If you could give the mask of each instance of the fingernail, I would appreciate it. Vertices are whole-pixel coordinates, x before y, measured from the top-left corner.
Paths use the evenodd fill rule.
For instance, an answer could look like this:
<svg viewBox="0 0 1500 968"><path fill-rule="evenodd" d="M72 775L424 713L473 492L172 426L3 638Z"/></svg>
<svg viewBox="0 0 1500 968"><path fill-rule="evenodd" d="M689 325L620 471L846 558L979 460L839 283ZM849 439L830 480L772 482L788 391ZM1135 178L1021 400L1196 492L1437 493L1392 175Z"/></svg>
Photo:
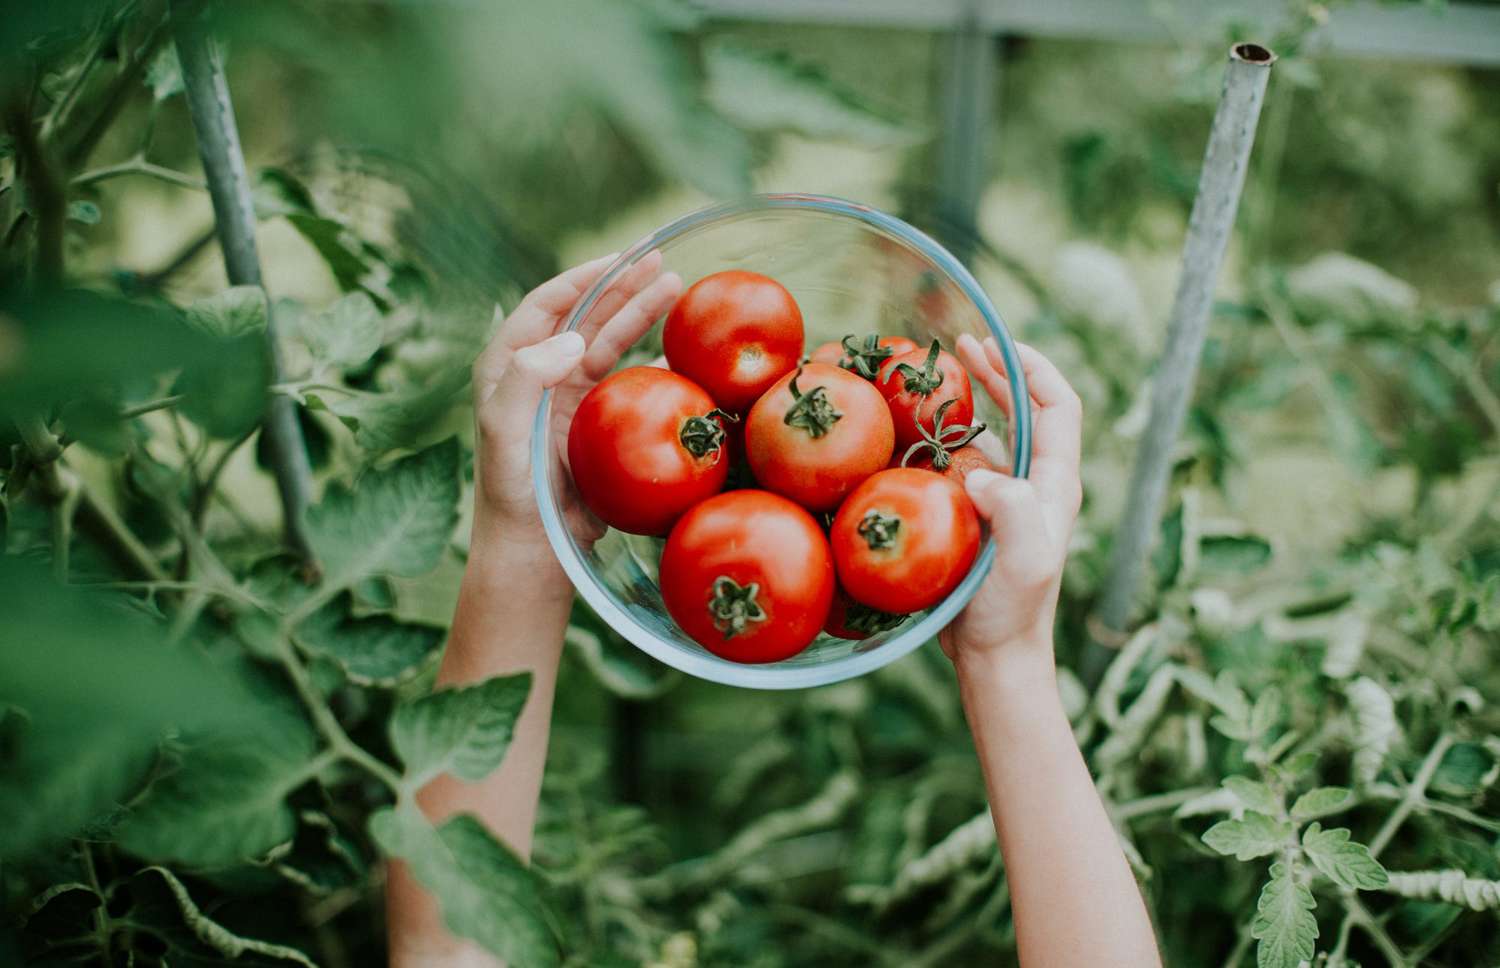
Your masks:
<svg viewBox="0 0 1500 968"><path fill-rule="evenodd" d="M983 468L976 468L969 471L965 478L965 486L968 492L972 495L982 491L1000 477L999 473Z"/></svg>
<svg viewBox="0 0 1500 968"><path fill-rule="evenodd" d="M550 337L539 345L547 348L551 352L563 357L581 356L585 349L585 342L582 336L575 331L569 330Z"/></svg>

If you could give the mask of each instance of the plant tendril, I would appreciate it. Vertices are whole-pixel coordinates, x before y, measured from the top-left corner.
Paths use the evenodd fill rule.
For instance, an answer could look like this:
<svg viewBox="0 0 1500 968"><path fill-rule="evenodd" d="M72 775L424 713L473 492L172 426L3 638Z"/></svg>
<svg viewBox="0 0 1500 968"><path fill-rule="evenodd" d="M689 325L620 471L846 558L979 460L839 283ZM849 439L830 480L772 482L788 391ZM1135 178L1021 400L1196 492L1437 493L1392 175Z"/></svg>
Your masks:
<svg viewBox="0 0 1500 968"><path fill-rule="evenodd" d="M797 387L797 378L803 372L800 366L788 385L795 401L784 416L784 424L805 430L811 437L818 438L827 434L843 414L835 408L827 396L826 388L820 385L804 393Z"/></svg>
<svg viewBox="0 0 1500 968"><path fill-rule="evenodd" d="M726 640L744 632L748 623L763 621L768 616L756 600L760 585L754 581L742 587L730 577L721 575L714 580L709 607L716 628L723 632Z"/></svg>
<svg viewBox="0 0 1500 968"><path fill-rule="evenodd" d="M947 411L957 403L957 399L948 399L940 405L934 415L934 431L929 432L920 419L916 421L921 440L910 446L901 459L901 466L905 467L913 457L923 450L930 450L932 469L941 472L952 463L951 453L965 446L986 429L983 423L966 426L957 424L945 427L944 422ZM952 441L945 439L955 433L961 435Z"/></svg>

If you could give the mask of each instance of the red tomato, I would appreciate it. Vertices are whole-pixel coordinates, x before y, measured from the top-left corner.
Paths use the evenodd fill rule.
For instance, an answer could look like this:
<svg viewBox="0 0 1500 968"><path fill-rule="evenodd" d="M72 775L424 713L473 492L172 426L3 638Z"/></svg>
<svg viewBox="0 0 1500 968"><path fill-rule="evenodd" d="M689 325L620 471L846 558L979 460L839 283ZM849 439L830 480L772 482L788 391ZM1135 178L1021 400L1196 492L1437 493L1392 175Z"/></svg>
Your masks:
<svg viewBox="0 0 1500 968"><path fill-rule="evenodd" d="M910 446L904 453L893 456L892 466L903 466L928 469L952 478L962 484L969 471L976 468L994 469L993 465L980 449L968 444L985 429L983 424L967 426L949 424L946 419L948 413L955 406L956 400L947 400L939 407L935 415L935 430L929 434L925 428L920 428L924 440Z"/></svg>
<svg viewBox="0 0 1500 968"><path fill-rule="evenodd" d="M889 412L877 390L869 382L849 372L828 364L809 363L778 381L758 400L746 419L746 451L751 470L763 487L792 499L814 511L831 510L863 479L888 465L895 443Z"/></svg>
<svg viewBox="0 0 1500 968"><path fill-rule="evenodd" d="M587 393L578 406L568 434L568 457L573 480L584 503L604 522L620 530L640 534L664 534L684 511L723 488L730 464L724 445L726 418L703 389L681 375L657 367L637 366L612 373Z"/></svg>
<svg viewBox="0 0 1500 968"><path fill-rule="evenodd" d="M972 393L968 374L956 358L941 349L936 339L927 350L910 352L888 360L881 368L875 384L887 400L895 427L897 448L903 451L924 439L921 428L934 432L936 411L948 400L956 401L947 419L955 425L968 425L974 417Z"/></svg>
<svg viewBox="0 0 1500 968"><path fill-rule="evenodd" d="M873 333L862 338L849 333L840 341L831 341L820 345L809 357L809 361L837 365L867 378L874 381L883 362L892 357L917 349L917 344L906 337L896 336L880 337Z"/></svg>
<svg viewBox="0 0 1500 968"><path fill-rule="evenodd" d="M749 271L733 270L711 274L698 281L680 297L667 316L663 333L663 349L671 369L692 379L709 392L721 408L742 415L776 380L797 366L803 347L803 320L797 304L788 291L773 279Z"/></svg>
<svg viewBox="0 0 1500 968"><path fill-rule="evenodd" d="M740 663L778 662L802 651L817 635L829 610L835 584L831 551L819 525L808 512L782 497L760 490L740 490L717 495L693 507L676 524L666 542L659 573L663 600L670 615L689 636L715 654Z"/></svg>
<svg viewBox="0 0 1500 968"><path fill-rule="evenodd" d="M896 467L871 476L848 497L836 516L830 534L839 582L854 600L883 611L898 613L914 612L936 605L958 585L978 554L980 531L977 515L963 488L952 480L929 471Z"/></svg>
<svg viewBox="0 0 1500 968"><path fill-rule="evenodd" d="M842 588L836 588L832 604L823 630L834 637L853 640L863 640L874 634L895 628L905 621L906 615L883 612L855 602Z"/></svg>

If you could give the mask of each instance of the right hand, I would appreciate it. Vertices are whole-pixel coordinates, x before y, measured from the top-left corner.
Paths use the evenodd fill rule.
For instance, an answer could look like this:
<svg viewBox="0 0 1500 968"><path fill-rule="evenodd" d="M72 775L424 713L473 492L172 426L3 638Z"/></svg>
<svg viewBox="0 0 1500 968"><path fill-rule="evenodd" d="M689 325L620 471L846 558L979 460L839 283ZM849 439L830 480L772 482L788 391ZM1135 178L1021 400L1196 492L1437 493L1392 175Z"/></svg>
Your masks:
<svg viewBox="0 0 1500 968"><path fill-rule="evenodd" d="M945 653L961 668L967 661L1018 658L1053 671L1052 630L1068 546L1082 499L1080 472L1082 408L1079 397L1055 366L1033 347L1017 343L1033 410L1033 458L1028 479L981 469L968 472L964 485L979 514L987 521L998 549L994 564L977 594L955 621L938 636ZM982 343L966 333L957 343L957 354L970 373L1010 417L1010 389L1004 373L1004 358L992 337Z"/></svg>

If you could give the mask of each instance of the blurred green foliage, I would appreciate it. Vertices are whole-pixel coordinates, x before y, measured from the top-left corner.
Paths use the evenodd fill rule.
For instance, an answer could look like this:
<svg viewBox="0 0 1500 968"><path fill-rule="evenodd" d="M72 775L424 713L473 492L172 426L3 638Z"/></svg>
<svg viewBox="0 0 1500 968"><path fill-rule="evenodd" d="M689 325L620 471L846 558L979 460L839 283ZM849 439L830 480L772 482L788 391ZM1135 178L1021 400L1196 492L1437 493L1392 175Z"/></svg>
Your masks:
<svg viewBox="0 0 1500 968"><path fill-rule="evenodd" d="M0 623L0 962L46 964L379 963L381 858L400 855L443 901L451 925L520 965L938 965L1014 958L1006 883L947 663L933 648L862 679L803 694L737 693L662 670L579 606L571 625L533 870L470 821L433 828L409 809L412 789L438 769L482 776L503 757L526 681L428 693L464 556L472 476L463 388L493 303L508 304L580 249L603 249L702 197L767 185L811 190L872 180L915 221L942 229L933 165L945 39L922 32L720 23L668 1L267 3L206 6L228 58L271 293L224 285L162 0L6 2L0 5ZM1500 80L1494 72L1318 59L1294 29L1280 49L1232 258L1137 631L1091 694L1073 675L1123 487L1223 53L1006 39L975 267L1017 328L1060 361L1088 403L1088 492L1058 629L1063 697L1175 965L1267 964L1493 964L1500 894L1500 677L1493 657L1500 625L1500 292ZM258 423L270 393L297 400L321 495L308 519L319 575L286 554ZM273 317L286 370L273 387L264 341ZM1297 4L1296 31L1315 25L1320 6Z"/></svg>

